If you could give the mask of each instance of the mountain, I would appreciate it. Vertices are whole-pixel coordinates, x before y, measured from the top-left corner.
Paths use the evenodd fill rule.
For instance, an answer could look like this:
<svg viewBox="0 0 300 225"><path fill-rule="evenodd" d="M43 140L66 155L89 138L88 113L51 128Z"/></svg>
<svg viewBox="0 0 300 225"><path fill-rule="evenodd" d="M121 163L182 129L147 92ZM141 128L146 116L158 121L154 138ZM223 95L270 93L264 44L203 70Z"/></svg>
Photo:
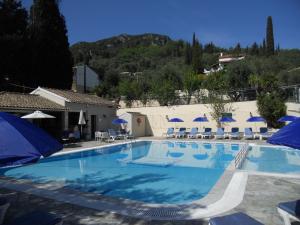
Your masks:
<svg viewBox="0 0 300 225"><path fill-rule="evenodd" d="M181 70L179 67L178 70L181 71L184 66L184 50L185 44L182 40L176 41L172 40L171 38L165 35L146 33L147 34L135 35L121 34L121 35L93 42L80 42L75 44L70 47L74 60L75 64L80 64L87 60L89 61L89 65L99 73L101 79L106 75L111 73L120 74L123 72L128 72L132 73L137 72L141 72L144 74L159 74L164 67L173 66L177 67L182 64Z"/></svg>

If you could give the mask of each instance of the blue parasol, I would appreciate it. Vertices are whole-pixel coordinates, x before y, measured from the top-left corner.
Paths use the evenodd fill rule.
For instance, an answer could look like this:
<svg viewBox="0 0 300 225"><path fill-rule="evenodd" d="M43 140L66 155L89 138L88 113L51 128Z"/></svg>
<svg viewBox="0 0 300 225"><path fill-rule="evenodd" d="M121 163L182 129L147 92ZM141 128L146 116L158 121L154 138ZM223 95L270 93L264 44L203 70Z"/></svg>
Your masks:
<svg viewBox="0 0 300 225"><path fill-rule="evenodd" d="M255 124L255 129L257 133L258 131L257 132L257 127L256 123L259 122L266 122L266 120L262 117L258 116L249 116L251 117L247 119L247 122L254 122ZM251 115L251 113L249 114Z"/></svg>
<svg viewBox="0 0 300 225"><path fill-rule="evenodd" d="M287 115L282 117L277 121L280 122L292 122L296 120L297 119L299 118L295 116L291 116Z"/></svg>
<svg viewBox="0 0 300 225"><path fill-rule="evenodd" d="M119 118L115 119L112 121L112 124L118 125L119 124L127 124L128 122L126 120Z"/></svg>
<svg viewBox="0 0 300 225"><path fill-rule="evenodd" d="M236 122L236 120L235 120L231 117L220 117L222 118L218 121L222 123L232 122Z"/></svg>
<svg viewBox="0 0 300 225"><path fill-rule="evenodd" d="M277 145L282 145L297 149L300 149L300 118L299 118L282 128L277 132L270 137L267 141L269 143Z"/></svg>
<svg viewBox="0 0 300 225"><path fill-rule="evenodd" d="M235 120L231 117L221 117L219 121L221 123L227 123L236 122L236 120Z"/></svg>
<svg viewBox="0 0 300 225"><path fill-rule="evenodd" d="M249 118L248 117L247 122L266 122L266 121L263 117L257 116L253 116Z"/></svg>
<svg viewBox="0 0 300 225"><path fill-rule="evenodd" d="M193 122L208 122L208 121L207 117L198 117L194 119Z"/></svg>
<svg viewBox="0 0 300 225"><path fill-rule="evenodd" d="M169 122L176 122L174 123L179 122L184 122L182 119L178 118L173 118L168 121Z"/></svg>
<svg viewBox="0 0 300 225"><path fill-rule="evenodd" d="M46 157L62 149L63 147L60 143L49 135L43 130L37 127L31 123L26 120L4 112L0 112L0 167L9 166L16 166L35 162L40 159L41 156Z"/></svg>

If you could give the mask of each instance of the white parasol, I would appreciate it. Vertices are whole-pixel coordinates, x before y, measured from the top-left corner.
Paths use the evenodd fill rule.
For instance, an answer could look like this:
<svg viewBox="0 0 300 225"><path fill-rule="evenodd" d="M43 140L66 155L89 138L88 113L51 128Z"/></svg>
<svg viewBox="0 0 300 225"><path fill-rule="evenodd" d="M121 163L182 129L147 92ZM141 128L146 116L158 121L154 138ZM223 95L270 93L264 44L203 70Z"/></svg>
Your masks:
<svg viewBox="0 0 300 225"><path fill-rule="evenodd" d="M34 111L33 113L23 116L20 118L27 119L46 119L55 118L54 116L47 114L44 113L40 111Z"/></svg>

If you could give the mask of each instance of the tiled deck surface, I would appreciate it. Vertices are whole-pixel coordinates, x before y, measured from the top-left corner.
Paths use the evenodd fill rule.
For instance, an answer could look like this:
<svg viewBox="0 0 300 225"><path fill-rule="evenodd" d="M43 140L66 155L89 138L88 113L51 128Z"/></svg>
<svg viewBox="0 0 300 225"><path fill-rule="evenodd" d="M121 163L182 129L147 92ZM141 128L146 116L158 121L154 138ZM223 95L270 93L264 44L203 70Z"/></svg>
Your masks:
<svg viewBox="0 0 300 225"><path fill-rule="evenodd" d="M42 209L62 215L65 225L82 224L96 225L129 224L139 225L170 224L202 224L207 225L207 221L150 221L138 219L101 211L98 211L69 204L60 202L31 195L20 192L16 192L4 189L0 189L0 193L5 195L12 192L12 194L7 195L12 204L7 214L5 221L6 222L24 213L37 209ZM279 202L292 200L300 198L300 179L268 176L250 175L248 181L245 195L243 202L233 211L242 211L247 213L267 225L279 225L283 224L276 210L276 206ZM63 150L65 151L76 149L79 147L84 148L92 147L100 144L95 142L88 142L84 143L80 143L77 147L71 146Z"/></svg>

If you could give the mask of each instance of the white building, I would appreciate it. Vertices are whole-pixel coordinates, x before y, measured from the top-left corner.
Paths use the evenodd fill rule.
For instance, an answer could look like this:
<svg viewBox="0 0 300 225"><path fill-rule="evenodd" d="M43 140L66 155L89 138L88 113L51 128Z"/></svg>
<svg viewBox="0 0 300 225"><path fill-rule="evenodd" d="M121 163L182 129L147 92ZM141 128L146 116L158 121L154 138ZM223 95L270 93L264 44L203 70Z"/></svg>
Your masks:
<svg viewBox="0 0 300 225"><path fill-rule="evenodd" d="M65 109L60 117L60 121L57 121L57 123L61 122L62 130L72 130L78 125L79 115L80 111L83 110L85 119L87 123L84 127L84 132L86 139L93 139L94 137L95 131L105 131L112 126L112 120L115 119L117 106L116 104L110 101L97 96L93 94L85 94L67 90L63 90L48 88L44 88L40 87L29 94L37 95L54 103L61 106Z"/></svg>

